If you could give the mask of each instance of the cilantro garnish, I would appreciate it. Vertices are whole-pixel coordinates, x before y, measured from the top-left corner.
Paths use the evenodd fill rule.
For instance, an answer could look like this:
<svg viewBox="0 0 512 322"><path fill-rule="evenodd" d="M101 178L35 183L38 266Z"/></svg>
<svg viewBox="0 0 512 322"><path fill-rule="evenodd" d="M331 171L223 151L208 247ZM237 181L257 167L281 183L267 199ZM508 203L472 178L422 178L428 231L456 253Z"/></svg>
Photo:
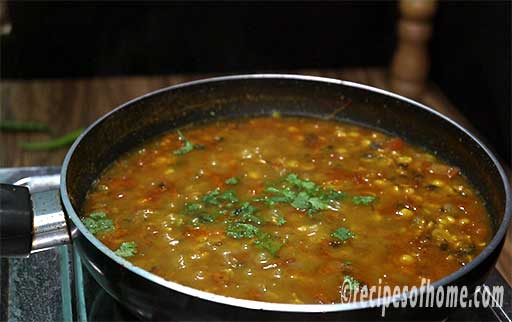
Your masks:
<svg viewBox="0 0 512 322"><path fill-rule="evenodd" d="M347 240L355 237L355 234L351 231L348 229L344 227L340 227L342 228L339 228L331 234L332 237L340 239L340 240L345 241Z"/></svg>
<svg viewBox="0 0 512 322"><path fill-rule="evenodd" d="M274 195L258 199L255 201L264 201L271 205L278 203L288 203L293 207L297 209L306 210L309 216L318 211L327 209L332 202L335 201L340 200L345 197L345 194L331 189L323 189L311 181L301 179L295 174L291 173L285 178L285 182L290 185L281 188L275 187L267 187L265 191Z"/></svg>
<svg viewBox="0 0 512 322"><path fill-rule="evenodd" d="M267 221L257 215L259 210L253 203L261 202L271 206L279 203L288 205L305 212L310 216L319 211L338 206L336 202L346 197L345 193L321 187L311 181L302 179L292 172L280 181L266 188L263 195L257 196L249 201L241 201L236 195L234 190L223 190L217 188L203 195L198 201L184 204L183 214L194 216L190 223L195 226L205 223L212 223L217 221L218 217L228 215L232 218L223 219L226 236L236 239L254 239L253 243L275 256L284 244L270 233L262 231L261 225ZM354 236L348 229L344 228L334 232L332 236L338 238L343 241ZM274 210L271 221L278 226L282 226L288 221ZM239 183L239 178L233 177L224 181L230 185Z"/></svg>
<svg viewBox="0 0 512 322"><path fill-rule="evenodd" d="M328 200L323 200L322 198L316 197L310 197L308 200L308 201L313 209L318 210L322 210L327 208L328 206Z"/></svg>
<svg viewBox="0 0 512 322"><path fill-rule="evenodd" d="M233 190L228 190L223 192L218 188L211 191L204 195L198 202L190 203L186 203L182 212L185 215L190 215L195 216L190 220L190 224L197 226L203 223L212 223L216 221L218 217L224 215L228 212L225 208L230 208L240 201ZM255 216L251 216L253 221L259 223L263 221ZM247 212L246 208L250 209L248 204L241 210ZM251 213L247 213L246 216L251 215Z"/></svg>
<svg viewBox="0 0 512 322"><path fill-rule="evenodd" d="M106 212L93 212L87 217L82 220L83 223L92 234L114 231L114 227L113 223L111 219L106 218Z"/></svg>
<svg viewBox="0 0 512 322"><path fill-rule="evenodd" d="M221 201L229 201L230 204L235 203L239 201L233 190L228 190L222 193L221 194L220 189L217 188L217 189L210 192L204 196L203 196L202 200L204 203L217 206L220 205Z"/></svg>
<svg viewBox="0 0 512 322"><path fill-rule="evenodd" d="M266 196L263 198L257 198L253 200L256 201L263 201L269 204L270 205L272 205L276 203L289 203L293 201L296 196L296 192L293 191L288 188L278 189L280 188L272 187L268 187L265 189L265 193L266 192L274 194L274 196Z"/></svg>
<svg viewBox="0 0 512 322"><path fill-rule="evenodd" d="M331 189L329 190L328 190L325 196L326 199L335 200L340 200L346 197L346 193L338 191L336 191Z"/></svg>
<svg viewBox="0 0 512 322"><path fill-rule="evenodd" d="M199 211L203 207L200 204L196 203L186 203L185 206L185 213L187 214Z"/></svg>
<svg viewBox="0 0 512 322"><path fill-rule="evenodd" d="M285 224L287 221L284 216L280 215L278 215L275 220L275 222L277 226L281 226Z"/></svg>
<svg viewBox="0 0 512 322"><path fill-rule="evenodd" d="M236 177L232 177L228 179L224 182L227 184L231 185L235 185L239 183L239 179Z"/></svg>
<svg viewBox="0 0 512 322"><path fill-rule="evenodd" d="M254 244L266 250L275 257L283 245L283 243L275 239L268 233L262 231L257 227L251 224L242 223L236 222L228 222L226 228L226 235L230 237L235 239L248 238L255 238Z"/></svg>
<svg viewBox="0 0 512 322"><path fill-rule="evenodd" d="M291 200L290 199L284 196L264 196L266 197L261 197L253 198L252 201L255 202L265 202L270 206L271 206L277 203L287 203Z"/></svg>
<svg viewBox="0 0 512 322"><path fill-rule="evenodd" d="M130 257L134 256L137 252L137 245L135 242L131 241L132 242L123 242L120 246L115 252L116 255L123 257Z"/></svg>
<svg viewBox="0 0 512 322"><path fill-rule="evenodd" d="M185 208L183 212L186 215L191 215L196 216L189 222L196 227L202 223L212 223L220 216L227 212L224 210L210 209L206 210L204 206L199 203L186 203Z"/></svg>
<svg viewBox="0 0 512 322"><path fill-rule="evenodd" d="M352 265L352 262L349 260L343 260L342 262L343 264L348 266Z"/></svg>
<svg viewBox="0 0 512 322"><path fill-rule="evenodd" d="M259 231L259 229L255 226L251 224L240 223L236 222L228 222L227 226L226 227L226 235L230 237L235 239L248 238L254 238Z"/></svg>
<svg viewBox="0 0 512 322"><path fill-rule="evenodd" d="M376 200L377 198L373 196L353 196L352 198L352 202L356 205L368 205Z"/></svg>
<svg viewBox="0 0 512 322"><path fill-rule="evenodd" d="M289 188L284 188L280 189L275 187L269 187L265 189L265 191L271 193L281 195L281 197L286 198L283 200L289 201L296 197L296 192L293 191Z"/></svg>
<svg viewBox="0 0 512 322"><path fill-rule="evenodd" d="M182 155L192 151L192 150L196 149L200 150L205 149L204 145L196 144L191 143L182 133L179 129L177 131L179 138L184 144L182 147L174 151L175 156L176 155Z"/></svg>
<svg viewBox="0 0 512 322"><path fill-rule="evenodd" d="M231 213L232 216L237 216L239 217L239 221L248 222L252 222L258 224L262 224L264 221L260 218L254 215L254 214L258 209L247 202L246 201L243 205L238 208L234 209Z"/></svg>
<svg viewBox="0 0 512 322"><path fill-rule="evenodd" d="M272 254L272 256L276 256L279 251L283 245L279 240L273 239L269 233L259 232L255 241L254 242L256 245L266 250Z"/></svg>
<svg viewBox="0 0 512 322"><path fill-rule="evenodd" d="M303 209L307 209L311 207L310 206L309 201L310 197L308 194L308 193L302 191L297 194L291 203L291 206L295 208Z"/></svg>
<svg viewBox="0 0 512 322"><path fill-rule="evenodd" d="M297 175L292 173L293 174L289 174L286 178L286 181L297 187L301 188L309 192L315 192L319 190L320 189L315 183L308 180L304 180L300 179Z"/></svg>
<svg viewBox="0 0 512 322"><path fill-rule="evenodd" d="M218 199L225 201L229 201L231 203L235 203L239 201L238 197L235 194L234 190L228 190L218 196Z"/></svg>
<svg viewBox="0 0 512 322"><path fill-rule="evenodd" d="M219 203L218 199L217 199L220 194L220 190L218 189L216 189L203 196L202 201L207 204L216 205L220 204Z"/></svg>

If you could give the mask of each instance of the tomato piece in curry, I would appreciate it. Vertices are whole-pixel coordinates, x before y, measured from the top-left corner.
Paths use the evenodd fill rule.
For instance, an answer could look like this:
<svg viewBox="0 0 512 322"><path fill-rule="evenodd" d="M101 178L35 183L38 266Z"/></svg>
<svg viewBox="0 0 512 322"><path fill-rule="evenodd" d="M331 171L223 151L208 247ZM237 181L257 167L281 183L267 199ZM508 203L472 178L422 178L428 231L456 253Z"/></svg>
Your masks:
<svg viewBox="0 0 512 322"><path fill-rule="evenodd" d="M251 300L288 303L339 303L342 282L347 278L367 286L377 285L380 278L383 285L419 285L422 278L437 280L466 265L488 244L492 233L489 216L482 199L458 168L445 163L423 148L410 145L403 140L372 129L339 122L299 117L261 117L235 120L223 120L166 133L122 157L111 165L94 184L87 196L83 212L83 222L105 245L134 264L166 279L209 292Z"/></svg>

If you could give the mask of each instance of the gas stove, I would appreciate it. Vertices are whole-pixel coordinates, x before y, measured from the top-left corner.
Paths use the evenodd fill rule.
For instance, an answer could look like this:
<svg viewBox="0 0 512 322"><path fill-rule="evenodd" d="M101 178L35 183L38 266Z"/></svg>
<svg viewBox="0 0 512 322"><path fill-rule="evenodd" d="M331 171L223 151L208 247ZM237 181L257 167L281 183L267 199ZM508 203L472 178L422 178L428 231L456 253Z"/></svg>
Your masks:
<svg viewBox="0 0 512 322"><path fill-rule="evenodd" d="M138 317L131 314L104 290L99 286L83 266L79 255L71 245L64 245L47 251L34 254L28 258L0 259L0 321L16 322L21 321L78 321L82 322L91 321L137 321ZM493 268L485 284L490 286L497 285L503 285L505 292L502 307L459 309L455 310L445 321L512 321L512 290L497 271ZM12 183L25 177L59 173L60 167L31 167L29 168L14 168L0 169L0 183ZM185 313L181 312L175 320L180 321L200 320L200 312L189 311Z"/></svg>

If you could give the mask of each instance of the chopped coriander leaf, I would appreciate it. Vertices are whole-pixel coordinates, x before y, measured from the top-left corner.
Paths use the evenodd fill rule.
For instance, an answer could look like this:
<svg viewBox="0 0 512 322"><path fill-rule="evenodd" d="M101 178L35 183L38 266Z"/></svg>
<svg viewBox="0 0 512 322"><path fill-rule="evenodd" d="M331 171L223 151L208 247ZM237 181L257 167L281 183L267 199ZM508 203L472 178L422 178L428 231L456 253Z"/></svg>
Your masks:
<svg viewBox="0 0 512 322"><path fill-rule="evenodd" d="M316 197L311 197L313 198L309 198L308 202L310 203L313 209L316 209L321 210L326 209L328 205L327 204L324 200L321 199Z"/></svg>
<svg viewBox="0 0 512 322"><path fill-rule="evenodd" d="M184 136L180 130L177 130L178 135L180 140L184 142L184 145L180 148L179 149L174 151L174 154L177 155L182 155L187 153L193 150L194 149L194 145Z"/></svg>
<svg viewBox="0 0 512 322"><path fill-rule="evenodd" d="M325 195L325 199L330 200L340 200L346 197L346 194L342 192L337 191L330 189L332 190L328 190L328 191Z"/></svg>
<svg viewBox="0 0 512 322"><path fill-rule="evenodd" d="M278 188L276 187L267 187L264 191L275 195L273 196L263 198L258 198L254 201L264 201L271 205L278 203L289 203L292 207L303 210L307 210L307 214L311 216L318 211L327 209L332 202L344 198L345 194L331 189L323 189L311 181L300 179L296 174L292 173L285 177L285 182L291 185L291 187Z"/></svg>
<svg viewBox="0 0 512 322"><path fill-rule="evenodd" d="M278 203L286 203L290 202L290 199L288 197L284 196L270 196L272 197L268 197L263 201L265 201L270 205L272 205Z"/></svg>
<svg viewBox="0 0 512 322"><path fill-rule="evenodd" d="M340 227L342 228L339 228L331 234L332 237L340 239L340 240L345 241L347 240L355 237L355 234L351 231L348 229L344 227Z"/></svg>
<svg viewBox="0 0 512 322"><path fill-rule="evenodd" d="M291 205L295 208L306 210L308 210L308 215L310 216L314 213L320 210L326 209L329 204L318 197L313 197L306 192L300 192L295 198L292 202Z"/></svg>
<svg viewBox="0 0 512 322"><path fill-rule="evenodd" d="M246 238L254 238L260 230L255 226L251 224L242 223L234 222L228 222L226 228L226 234L227 236L235 239Z"/></svg>
<svg viewBox="0 0 512 322"><path fill-rule="evenodd" d="M220 190L218 189L216 189L203 196L202 201L205 203L213 205L219 205L219 200L218 202L217 198L220 194Z"/></svg>
<svg viewBox="0 0 512 322"><path fill-rule="evenodd" d="M228 190L218 196L218 199L231 202L231 203L235 203L239 201L239 200L235 194L234 190Z"/></svg>
<svg viewBox="0 0 512 322"><path fill-rule="evenodd" d="M346 290L350 291L354 291L359 288L360 284L360 282L358 281L353 277L349 275L345 275L343 285L347 285L347 289Z"/></svg>
<svg viewBox="0 0 512 322"><path fill-rule="evenodd" d="M201 210L202 207L201 206L199 203L186 203L185 206L185 214L187 214Z"/></svg>
<svg viewBox="0 0 512 322"><path fill-rule="evenodd" d="M288 188L284 189L283 189L281 193L283 196L291 200L293 200L296 196L297 193L296 192L291 190Z"/></svg>
<svg viewBox="0 0 512 322"><path fill-rule="evenodd" d="M137 245L135 242L131 241L132 242L123 242L120 246L115 252L116 255L123 257L130 257L134 256L137 252Z"/></svg>
<svg viewBox="0 0 512 322"><path fill-rule="evenodd" d="M279 241L274 239L273 239L271 235L267 233L260 232L254 242L256 245L266 250L272 254L272 256L276 256L278 252L284 244Z"/></svg>
<svg viewBox="0 0 512 322"><path fill-rule="evenodd" d="M239 179L236 177L232 177L228 179L224 182L227 184L231 185L235 185L239 183Z"/></svg>
<svg viewBox="0 0 512 322"><path fill-rule="evenodd" d="M281 226L285 224L287 222L284 216L280 215L279 215L275 218L275 222L277 226Z"/></svg>
<svg viewBox="0 0 512 322"><path fill-rule="evenodd" d="M199 202L190 203L186 203L182 212L185 215L193 215L194 217L188 222L196 227L203 223L213 223L219 216L227 214L227 210L221 208L228 207L226 208L234 207L232 206L240 201L233 190L228 190L223 192L218 188L209 192L202 197ZM254 222L260 223L263 221L255 216L244 218L240 221L246 221L249 219ZM247 215L249 215L254 211L250 211ZM244 209L248 207L248 203Z"/></svg>
<svg viewBox="0 0 512 322"><path fill-rule="evenodd" d="M367 205L375 201L377 198L373 196L353 196L352 198L352 202L356 205Z"/></svg>
<svg viewBox="0 0 512 322"><path fill-rule="evenodd" d="M276 203L281 203L279 202L285 203L289 202L288 198L280 196L275 196L267 197L269 196L265 196L263 197L257 197L252 199L252 202L265 202L270 206L275 204Z"/></svg>
<svg viewBox="0 0 512 322"><path fill-rule="evenodd" d="M280 195L280 200L287 200L283 202L291 202L296 196L296 192L293 191L288 188L284 188L280 189L275 187L269 187L265 189L265 191L273 194Z"/></svg>
<svg viewBox="0 0 512 322"><path fill-rule="evenodd" d="M352 262L349 260L344 260L341 262L345 265L352 265Z"/></svg>
<svg viewBox="0 0 512 322"><path fill-rule="evenodd" d="M93 212L87 217L82 220L83 223L92 234L114 231L114 227L113 223L111 219L106 218L106 212Z"/></svg>
<svg viewBox="0 0 512 322"><path fill-rule="evenodd" d="M254 244L268 251L274 256L275 256L284 244L279 241L274 239L269 233L263 232L257 227L251 224L242 223L234 222L228 222L226 228L226 235L235 239L248 238L255 238Z"/></svg>
<svg viewBox="0 0 512 322"><path fill-rule="evenodd" d="M296 196L296 192L293 191L288 188L278 189L280 188L273 187L269 187L265 189L265 191L278 196L274 196L266 197L264 199L264 201L271 205L277 203L289 203L293 201Z"/></svg>
<svg viewBox="0 0 512 322"><path fill-rule="evenodd" d="M175 156L176 155L182 155L192 151L194 149L202 150L205 149L205 145L195 144L191 143L182 133L179 129L177 131L179 138L184 144L182 147L174 151Z"/></svg>
<svg viewBox="0 0 512 322"><path fill-rule="evenodd" d="M254 214L258 209L247 202L245 202L241 207L234 209L231 213L232 216L237 216L239 217L239 221L244 222L252 222L258 224L262 224L264 221L260 218L254 215Z"/></svg>
<svg viewBox="0 0 512 322"><path fill-rule="evenodd" d="M309 208L309 195L305 192L300 192L294 199L291 204L294 208L305 209Z"/></svg>
<svg viewBox="0 0 512 322"><path fill-rule="evenodd" d="M291 184L295 186L303 189L309 192L315 192L319 190L319 188L314 182L307 180L303 180L299 178L296 174L292 173L286 177L286 181Z"/></svg>
<svg viewBox="0 0 512 322"><path fill-rule="evenodd" d="M202 223L211 223L215 221L217 217L225 213L225 211L220 210L214 210L212 213L210 210L206 210L202 204L198 203L186 203L185 208L183 212L186 215L191 215L195 216L189 222L194 226L198 226Z"/></svg>
<svg viewBox="0 0 512 322"><path fill-rule="evenodd" d="M278 194L281 194L282 192L282 190L274 187L268 187L264 190L267 192Z"/></svg>
<svg viewBox="0 0 512 322"><path fill-rule="evenodd" d="M217 214L205 214L198 217L202 222L209 223L214 222L216 218L221 214L219 213L215 213Z"/></svg>
<svg viewBox="0 0 512 322"><path fill-rule="evenodd" d="M210 192L204 196L203 195L202 201L207 204L218 206L218 204L219 206L221 201L229 201L229 203L235 203L239 201L238 197L236 196L234 191L232 190L228 190L222 193L221 193L219 189L217 187L217 189Z"/></svg>

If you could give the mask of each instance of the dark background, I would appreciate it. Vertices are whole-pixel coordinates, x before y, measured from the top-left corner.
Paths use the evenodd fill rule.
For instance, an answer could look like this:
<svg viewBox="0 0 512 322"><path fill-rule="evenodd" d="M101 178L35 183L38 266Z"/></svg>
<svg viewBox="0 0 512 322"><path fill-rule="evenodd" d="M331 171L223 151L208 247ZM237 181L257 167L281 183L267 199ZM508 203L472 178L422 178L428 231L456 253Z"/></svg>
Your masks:
<svg viewBox="0 0 512 322"><path fill-rule="evenodd" d="M119 75L140 75L182 73L231 73L308 68L327 69L368 66L388 66L396 45L396 26L398 11L397 2L298 2L237 3L225 2L178 3L68 2L30 2L10 1L8 7L13 29L11 35L0 37L2 78L16 79L81 77ZM432 63L431 78L456 107L461 110L507 161L511 162L511 1L495 2L441 2L434 22L434 33L430 48Z"/></svg>

